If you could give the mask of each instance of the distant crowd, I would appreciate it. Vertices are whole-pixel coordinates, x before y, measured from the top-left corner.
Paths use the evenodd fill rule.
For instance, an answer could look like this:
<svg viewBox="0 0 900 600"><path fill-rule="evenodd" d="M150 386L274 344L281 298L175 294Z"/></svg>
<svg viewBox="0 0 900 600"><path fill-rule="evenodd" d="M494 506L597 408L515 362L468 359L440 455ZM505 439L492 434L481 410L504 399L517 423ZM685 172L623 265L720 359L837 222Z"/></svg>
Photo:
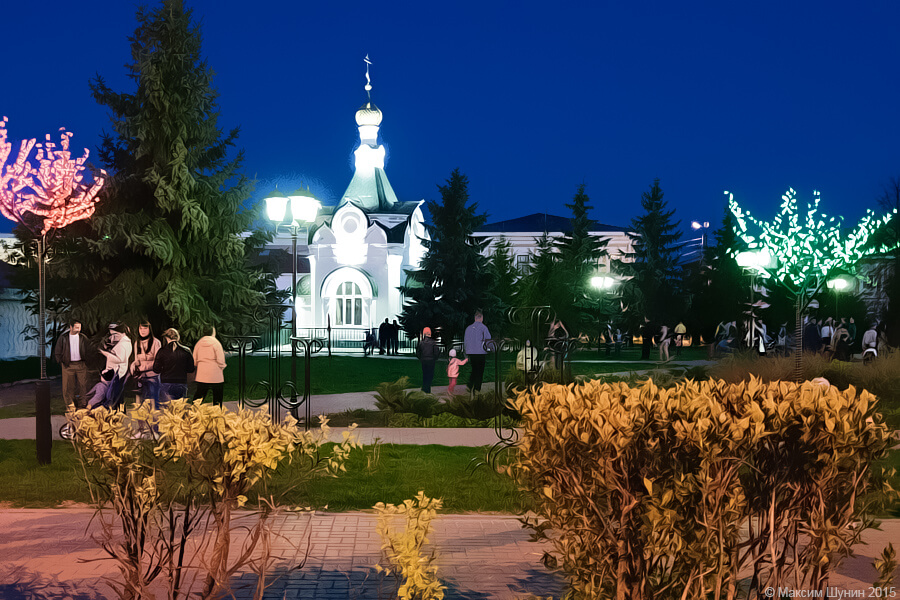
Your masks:
<svg viewBox="0 0 900 600"><path fill-rule="evenodd" d="M173 399L187 398L188 394L188 374L195 373L196 388L192 399L203 399L211 391L214 403L221 404L223 396L225 360L224 349L216 337L215 327L209 327L191 350L180 343L181 337L177 329L169 328L163 332L161 339L154 336L150 323L144 320L138 324L136 337L128 325L123 323L111 323L106 333L96 342L86 335L79 321L71 321L68 329L56 341L52 356L61 365L63 396L66 404L75 408L118 407L129 392L133 392L137 401L152 400L156 408L160 408Z"/></svg>

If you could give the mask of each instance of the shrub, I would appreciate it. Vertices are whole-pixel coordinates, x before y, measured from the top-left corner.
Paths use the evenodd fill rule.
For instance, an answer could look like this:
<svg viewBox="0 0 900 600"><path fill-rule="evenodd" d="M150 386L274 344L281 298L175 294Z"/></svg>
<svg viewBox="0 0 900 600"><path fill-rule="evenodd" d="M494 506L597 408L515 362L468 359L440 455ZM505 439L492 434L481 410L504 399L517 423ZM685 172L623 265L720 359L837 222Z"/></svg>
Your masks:
<svg viewBox="0 0 900 600"><path fill-rule="evenodd" d="M70 412L67 416L74 430L73 443L82 463L102 529L99 541L106 553L118 563L124 580L111 583L123 598L151 598L147 588L160 574L167 579L167 596L172 599L197 594L202 598L218 598L229 593L229 579L243 567L250 566L259 577L255 597L262 597L270 558L271 516L278 504L265 493L269 473L282 461L304 458L309 466L308 475L341 472L351 449L358 446L349 431L327 459L319 459L318 448L329 436L326 418L319 430L301 431L292 417L277 425L262 411L233 412L225 408L176 400L161 411L153 410L150 401L126 414L99 409ZM249 502L254 491L258 513L256 522L239 528L249 530L240 552L231 554L233 512ZM135 429L149 433L154 422L159 434L149 441L135 440ZM213 539L191 542L194 537L204 537L209 529ZM201 582L202 589L191 590L195 581ZM195 549L196 556L185 556L189 549Z"/></svg>
<svg viewBox="0 0 900 600"><path fill-rule="evenodd" d="M451 399L441 406L441 411L445 413L449 413L465 419L484 420L494 417L502 412L502 406L496 400L492 391L485 393L477 393L470 395L455 395Z"/></svg>
<svg viewBox="0 0 900 600"><path fill-rule="evenodd" d="M524 434L510 472L532 496L540 519L527 521L538 539L548 540L553 550L545 555L545 564L565 571L573 598L735 598L741 591L753 597L767 587L824 590L829 574L874 523L870 515L877 503L873 463L884 456L892 443L888 429L873 410L875 399L871 394L810 383L762 382L754 378L748 383L730 384L723 381L687 382L665 390L650 381L635 389L624 384L546 385L519 393L514 403L524 418ZM743 569L750 573L749 590L741 588L737 574Z"/></svg>
<svg viewBox="0 0 900 600"><path fill-rule="evenodd" d="M421 490L414 499L404 501L402 505L385 504L380 502L373 507L378 517L377 531L382 540L382 554L390 566L386 568L376 564L377 570L395 574L400 584L397 595L400 600L440 600L444 598L444 588L437 576L438 568L434 563L437 553L423 554L423 547L429 543L428 536L433 532L432 521L442 506L442 500L427 498ZM402 531L396 531L392 526L393 516L404 516L404 527Z"/></svg>
<svg viewBox="0 0 900 600"><path fill-rule="evenodd" d="M892 429L900 429L900 352L891 352L870 363L832 361L819 354L805 353L802 359L802 377L806 380L823 377L840 389L846 389L851 385L858 389L865 389L879 398L879 405L886 422ZM794 357L761 357L752 353L736 353L721 360L709 369L710 377L733 383L748 381L754 376L766 382L793 379Z"/></svg>
<svg viewBox="0 0 900 600"><path fill-rule="evenodd" d="M394 414L399 413L413 413L424 418L431 417L436 411L439 401L435 396L419 391L407 391L409 384L409 378L405 376L394 382L387 382L379 384L375 395L376 407L380 410Z"/></svg>

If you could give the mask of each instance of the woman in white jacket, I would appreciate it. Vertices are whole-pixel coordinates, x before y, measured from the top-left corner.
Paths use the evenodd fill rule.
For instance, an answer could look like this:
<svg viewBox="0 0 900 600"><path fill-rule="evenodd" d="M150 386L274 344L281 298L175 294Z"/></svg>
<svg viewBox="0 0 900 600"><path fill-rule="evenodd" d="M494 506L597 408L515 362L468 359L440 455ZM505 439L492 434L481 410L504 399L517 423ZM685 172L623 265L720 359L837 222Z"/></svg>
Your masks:
<svg viewBox="0 0 900 600"><path fill-rule="evenodd" d="M193 357L196 368L196 375L195 380L197 385L193 400L204 399L208 391L212 390L214 404L221 406L223 401L224 371L226 365L223 347L215 337L216 333L215 327L210 327L209 333L198 341L193 350Z"/></svg>

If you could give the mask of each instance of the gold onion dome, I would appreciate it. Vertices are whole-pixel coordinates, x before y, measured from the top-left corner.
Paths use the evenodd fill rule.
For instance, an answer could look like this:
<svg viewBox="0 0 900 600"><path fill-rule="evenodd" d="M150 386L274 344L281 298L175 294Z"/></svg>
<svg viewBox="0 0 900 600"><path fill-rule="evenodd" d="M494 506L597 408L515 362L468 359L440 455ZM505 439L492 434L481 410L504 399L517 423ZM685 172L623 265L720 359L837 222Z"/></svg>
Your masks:
<svg viewBox="0 0 900 600"><path fill-rule="evenodd" d="M366 102L356 113L356 122L358 126L380 126L383 116L381 111L371 102Z"/></svg>

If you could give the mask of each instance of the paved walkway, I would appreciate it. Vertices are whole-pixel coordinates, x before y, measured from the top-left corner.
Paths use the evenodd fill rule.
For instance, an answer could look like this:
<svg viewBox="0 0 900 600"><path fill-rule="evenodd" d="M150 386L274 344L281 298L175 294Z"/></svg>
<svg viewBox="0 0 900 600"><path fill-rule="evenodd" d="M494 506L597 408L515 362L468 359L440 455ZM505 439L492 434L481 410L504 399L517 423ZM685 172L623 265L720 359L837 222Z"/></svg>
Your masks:
<svg viewBox="0 0 900 600"><path fill-rule="evenodd" d="M267 598L332 600L389 598L396 588L392 577L385 578L372 568L380 559L380 540L376 531L376 516L366 513L289 513L278 518L272 552L275 561ZM116 597L103 577L118 578L115 562L105 559L92 537L101 531L92 511L84 509L30 510L6 510L0 511L0 600L67 597L76 600ZM510 600L532 595L561 597L564 580L545 569L539 560L546 546L527 541L529 536L513 516L441 515L436 519L432 545L437 550L440 578L448 588L446 600ZM858 590L866 593L877 575L871 564L886 543L900 541L900 520L884 522L883 531L867 532L856 556L845 561L829 582L837 590ZM232 583L237 599L250 598L258 579L249 570L234 577ZM900 568L894 576L900 578Z"/></svg>

